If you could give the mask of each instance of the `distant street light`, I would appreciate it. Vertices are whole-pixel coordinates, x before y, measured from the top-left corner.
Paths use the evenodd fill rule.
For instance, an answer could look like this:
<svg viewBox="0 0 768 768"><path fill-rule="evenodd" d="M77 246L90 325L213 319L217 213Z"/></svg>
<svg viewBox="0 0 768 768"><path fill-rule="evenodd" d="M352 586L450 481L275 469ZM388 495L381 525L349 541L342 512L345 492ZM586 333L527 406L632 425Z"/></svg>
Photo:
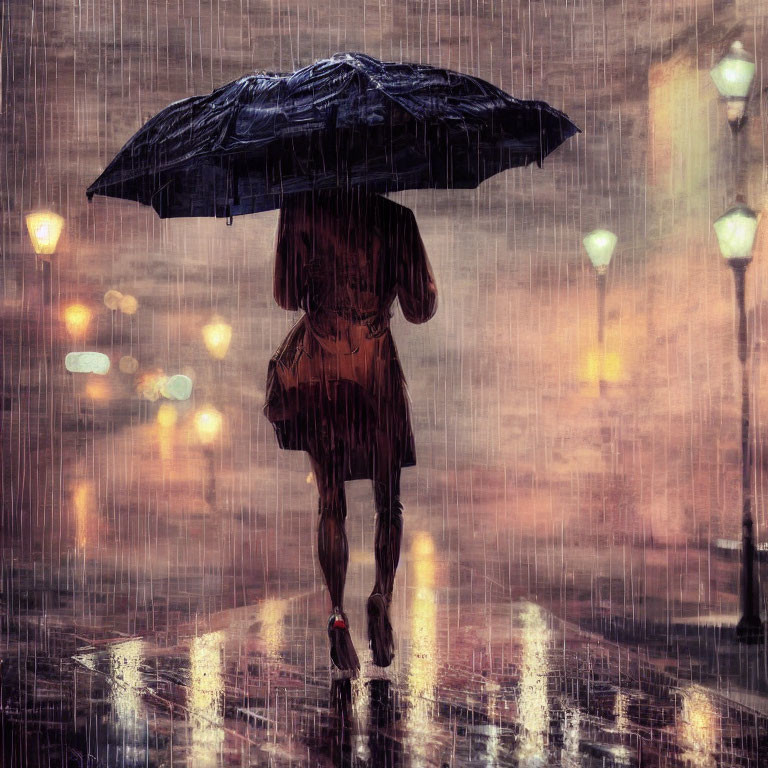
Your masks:
<svg viewBox="0 0 768 768"><path fill-rule="evenodd" d="M739 319L737 344L742 376L741 444L742 450L742 547L741 616L737 628L737 639L746 642L756 642L762 635L758 589L755 570L755 549L753 531L751 481L752 461L749 436L750 424L750 399L747 363L748 352L745 301L745 272L752 259L752 252L758 221L756 213L740 201L713 224L721 253L733 271L735 284L735 295Z"/></svg>
<svg viewBox="0 0 768 768"><path fill-rule="evenodd" d="M731 46L729 53L709 72L721 96L726 100L727 118L732 131L737 134L747 121L746 106L755 72L755 65L740 41L735 41Z"/></svg>
<svg viewBox="0 0 768 768"><path fill-rule="evenodd" d="M584 237L583 243L590 260L596 271L596 277L598 293L598 338L600 365L599 378L599 389L601 396L605 391L604 360L605 356L604 343L604 325L606 290L606 275L617 241L617 236L608 230L602 229L596 229Z"/></svg>
<svg viewBox="0 0 768 768"><path fill-rule="evenodd" d="M55 253L64 223L64 219L53 211L43 210L28 214L25 218L28 232L35 253L39 258L35 261L41 271L41 277L42 305L49 305L52 293L52 281L51 266L49 257Z"/></svg>
<svg viewBox="0 0 768 768"><path fill-rule="evenodd" d="M230 345L232 334L232 327L222 319L218 317L213 317L208 324L203 327L202 332L205 345L210 355L216 359L221 360L226 356Z"/></svg>
<svg viewBox="0 0 768 768"><path fill-rule="evenodd" d="M74 338L82 337L85 333L89 325L92 318L92 312L87 306L78 303L67 306L63 312L63 316L66 328L69 334Z"/></svg>
<svg viewBox="0 0 768 768"><path fill-rule="evenodd" d="M196 412L194 419L194 424L198 439L202 445L207 467L207 476L204 494L206 502L212 506L215 500L215 470L213 446L221 432L223 421L223 416L214 406L205 406Z"/></svg>
<svg viewBox="0 0 768 768"><path fill-rule="evenodd" d="M200 443L206 446L211 446L217 439L221 431L223 420L222 414L215 408L211 406L205 406L197 411L194 418L195 429Z"/></svg>

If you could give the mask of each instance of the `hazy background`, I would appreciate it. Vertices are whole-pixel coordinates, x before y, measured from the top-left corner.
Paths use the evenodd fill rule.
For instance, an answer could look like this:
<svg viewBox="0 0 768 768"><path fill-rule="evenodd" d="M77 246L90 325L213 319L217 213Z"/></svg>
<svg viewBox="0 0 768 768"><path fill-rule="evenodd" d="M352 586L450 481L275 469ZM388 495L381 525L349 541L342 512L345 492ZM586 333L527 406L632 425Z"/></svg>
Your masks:
<svg viewBox="0 0 768 768"><path fill-rule="evenodd" d="M253 70L290 70L344 49L449 67L483 77L518 97L543 99L567 113L584 131L537 167L508 171L472 191L418 191L395 196L414 210L437 277L440 309L428 325L410 326L397 311L393 328L412 398L418 466L405 472L406 533L429 530L459 577L467 566L519 591L619 577L627 606L678 613L736 610L736 565L724 580L708 565L715 539L739 537L739 368L735 350L732 277L719 254L711 225L740 191L758 212L766 200L764 57L768 40L766 2L491 2L486 0L283 2L247 0L142 2L6 0L0 8L1 262L0 266L2 535L4 563L21 561L68 584L86 575L127 593L138 624L147 624L168 582L189 580L189 599L236 605L260 594L282 593L298 569L307 583L319 582L313 559L316 498L305 454L280 452L262 410L267 360L298 316L277 308L271 296L276 212L224 220L162 220L138 204L97 197L87 204L84 191L143 121L174 100L201 94ZM766 365L759 365L768 341L768 231L762 225L747 278L756 449L755 529L761 542L766 522ZM744 133L746 180L735 189L732 138L708 71L738 38L757 61L755 93ZM608 275L606 395L598 397L595 277L580 240L598 225L620 237ZM54 299L43 304L43 272L27 237L23 216L42 206L64 215L64 230L50 269ZM157 425L158 401L141 397L141 382L158 372L190 374L196 386L173 426ZM191 426L194 410L210 402L224 413L224 428L215 449L216 503L204 500L206 461ZM372 504L367 483L355 483L349 492L353 564L370 556ZM107 377L66 373L63 356L74 349L102 350L113 362ZM233 326L227 359L214 362L203 345L201 328L216 313ZM70 338L62 314L74 302L94 313L84 336ZM109 288L137 297L136 314L109 310L102 301ZM131 596L131 581L149 574L158 592ZM117 361L127 354L139 361L136 374L121 373ZM76 609L83 622L92 621L102 608L83 604Z"/></svg>

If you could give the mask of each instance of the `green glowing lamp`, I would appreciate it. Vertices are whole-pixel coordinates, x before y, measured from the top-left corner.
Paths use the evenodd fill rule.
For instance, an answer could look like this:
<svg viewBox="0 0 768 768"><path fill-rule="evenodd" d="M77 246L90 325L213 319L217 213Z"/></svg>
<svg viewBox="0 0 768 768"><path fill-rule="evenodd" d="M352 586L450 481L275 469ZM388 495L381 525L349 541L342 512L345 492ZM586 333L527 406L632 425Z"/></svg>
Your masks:
<svg viewBox="0 0 768 768"><path fill-rule="evenodd" d="M737 133L746 122L746 106L755 72L755 64L740 41L735 41L731 46L729 53L711 70L710 74L720 94L726 101L728 122L732 130Z"/></svg>
<svg viewBox="0 0 768 768"><path fill-rule="evenodd" d="M743 203L738 203L714 222L714 228L722 256L733 266L748 264L752 257L752 252L758 224L758 218L755 212Z"/></svg>
<svg viewBox="0 0 768 768"><path fill-rule="evenodd" d="M591 262L598 273L603 274L606 272L612 257L617 241L617 236L608 230L604 229L596 229L584 237L583 243Z"/></svg>

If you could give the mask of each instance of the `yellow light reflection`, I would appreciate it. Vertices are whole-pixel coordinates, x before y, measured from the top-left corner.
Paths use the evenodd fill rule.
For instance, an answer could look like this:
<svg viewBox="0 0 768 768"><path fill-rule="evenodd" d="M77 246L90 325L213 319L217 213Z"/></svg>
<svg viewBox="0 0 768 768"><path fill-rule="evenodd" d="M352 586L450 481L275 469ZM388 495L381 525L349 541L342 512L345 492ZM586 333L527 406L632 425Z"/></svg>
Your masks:
<svg viewBox="0 0 768 768"><path fill-rule="evenodd" d="M430 747L437 672L437 612L435 582L436 578L435 547L431 536L425 532L419 532L414 537L410 553L409 574L415 587L411 603L410 660L408 678L410 705L408 720L413 764L419 766L428 764L431 751Z"/></svg>
<svg viewBox="0 0 768 768"><path fill-rule="evenodd" d="M228 351L230 345L232 334L232 327L221 318L213 317L210 322L203 327L202 332L205 345L209 353L213 357L217 359L224 359Z"/></svg>
<svg viewBox="0 0 768 768"><path fill-rule="evenodd" d="M352 752L363 765L370 765L371 754L368 741L369 731L368 725L371 714L371 692L370 687L372 682L357 677L351 680L352 696L352 713L357 726L353 731L352 738Z"/></svg>
<svg viewBox="0 0 768 768"><path fill-rule="evenodd" d="M88 544L89 530L93 522L93 486L89 481L84 480L77 483L74 488L73 495L73 503L75 515L75 542L77 547L83 548Z"/></svg>
<svg viewBox="0 0 768 768"><path fill-rule="evenodd" d="M495 767L499 765L500 738L499 731L497 707L498 694L500 690L498 683L492 682L486 683L486 690L488 694L488 716L489 726L488 739L486 749L486 765Z"/></svg>
<svg viewBox="0 0 768 768"><path fill-rule="evenodd" d="M629 702L629 698L625 692L617 691L614 707L614 712L616 729L621 732L627 732L629 728L628 708Z"/></svg>
<svg viewBox="0 0 768 768"><path fill-rule="evenodd" d="M145 712L142 699L143 683L140 671L140 667L144 654L144 641L138 638L110 646L109 652L110 666L110 698L116 726L121 734L121 741L125 750L126 763L132 763L140 758L144 742Z"/></svg>
<svg viewBox="0 0 768 768"><path fill-rule="evenodd" d="M178 415L175 407L169 403L164 403L160 405L156 418L157 426L157 435L159 451L161 462L167 462L171 460L173 456L173 442Z"/></svg>
<svg viewBox="0 0 768 768"><path fill-rule="evenodd" d="M717 763L715 755L717 744L718 712L716 703L708 691L701 686L691 686L682 691L681 712L680 721L678 726L681 744L685 750L682 755L684 764L697 768L714 768Z"/></svg>
<svg viewBox="0 0 768 768"><path fill-rule="evenodd" d="M74 339L83 336L86 332L92 317L92 312L87 306L78 303L70 305L64 309L63 316L67 331Z"/></svg>
<svg viewBox="0 0 768 768"><path fill-rule="evenodd" d="M258 618L261 624L261 636L264 643L267 657L275 660L279 658L279 654L282 649L285 635L284 628L284 620L288 607L288 601L284 599L268 599L259 605Z"/></svg>
<svg viewBox="0 0 768 768"><path fill-rule="evenodd" d="M517 755L521 766L537 766L546 764L546 743L549 726L549 708L547 695L548 673L548 652L549 630L540 608L534 604L527 604L521 613L522 629L522 656L519 694L518 699L518 715L521 731Z"/></svg>
<svg viewBox="0 0 768 768"><path fill-rule="evenodd" d="M93 400L102 401L108 400L110 396L110 389L107 383L101 378L95 378L89 377L85 389L85 394Z"/></svg>
<svg viewBox="0 0 768 768"><path fill-rule="evenodd" d="M599 348L595 348L588 351L583 368L583 378L590 383L598 383L602 381L613 383L621 381L623 377L622 363L619 354L614 352L606 352L603 356Z"/></svg>
<svg viewBox="0 0 768 768"><path fill-rule="evenodd" d="M574 768L581 764L579 757L581 715L579 709L575 707L566 707L564 711L563 736L563 749L561 755L561 761L563 768Z"/></svg>
<svg viewBox="0 0 768 768"><path fill-rule="evenodd" d="M26 222L28 231L35 253L39 255L50 255L54 253L64 224L64 219L57 214L49 211L42 211L26 215Z"/></svg>
<svg viewBox="0 0 768 768"><path fill-rule="evenodd" d="M614 704L615 728L618 733L624 736L629 736L630 732L630 722L628 714L628 709L630 700L628 695L624 692L620 690L617 692ZM613 745L612 754L616 762L620 764L631 762L631 750L623 744Z"/></svg>
<svg viewBox="0 0 768 768"><path fill-rule="evenodd" d="M224 683L223 674L222 649L225 638L224 632L219 631L209 633L196 638L192 642L190 648L190 666L187 702L192 730L191 751L189 765L198 768L213 768L219 765L219 754L224 741L223 716Z"/></svg>

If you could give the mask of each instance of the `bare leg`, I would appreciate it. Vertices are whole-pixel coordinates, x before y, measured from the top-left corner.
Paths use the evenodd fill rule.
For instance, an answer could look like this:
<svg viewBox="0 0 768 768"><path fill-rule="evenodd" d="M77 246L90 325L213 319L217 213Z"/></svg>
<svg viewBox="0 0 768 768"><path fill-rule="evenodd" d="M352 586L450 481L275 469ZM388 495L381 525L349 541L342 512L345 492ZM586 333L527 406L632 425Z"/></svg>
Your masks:
<svg viewBox="0 0 768 768"><path fill-rule="evenodd" d="M319 494L318 556L334 610L342 610L345 583L348 560L348 543L345 529L346 507L345 489L341 473L342 469L341 457L333 452L327 460L319 461L311 459Z"/></svg>
<svg viewBox="0 0 768 768"><path fill-rule="evenodd" d="M389 452L386 447L377 451L377 459L375 463L374 494L376 509L375 547L376 581L372 592L383 595L388 607L391 601L395 575L399 561L403 526L402 515L403 508L400 502L400 479L401 469L399 464L389 458Z"/></svg>
<svg viewBox="0 0 768 768"><path fill-rule="evenodd" d="M395 574L399 561L402 532L402 506L399 499L401 465L392 459L388 446L377 446L374 474L374 493L376 509L375 551L376 581L367 605L369 643L372 651L374 663L379 666L387 666L391 663L394 653L393 633L388 611L392 596Z"/></svg>
<svg viewBox="0 0 768 768"><path fill-rule="evenodd" d="M348 560L348 543L345 529L346 503L343 476L342 453L334 452L319 461L311 457L319 494L318 557L331 598L332 610L328 626L331 659L339 669L355 671L359 668L359 661L352 642L347 618L343 611L343 599Z"/></svg>

